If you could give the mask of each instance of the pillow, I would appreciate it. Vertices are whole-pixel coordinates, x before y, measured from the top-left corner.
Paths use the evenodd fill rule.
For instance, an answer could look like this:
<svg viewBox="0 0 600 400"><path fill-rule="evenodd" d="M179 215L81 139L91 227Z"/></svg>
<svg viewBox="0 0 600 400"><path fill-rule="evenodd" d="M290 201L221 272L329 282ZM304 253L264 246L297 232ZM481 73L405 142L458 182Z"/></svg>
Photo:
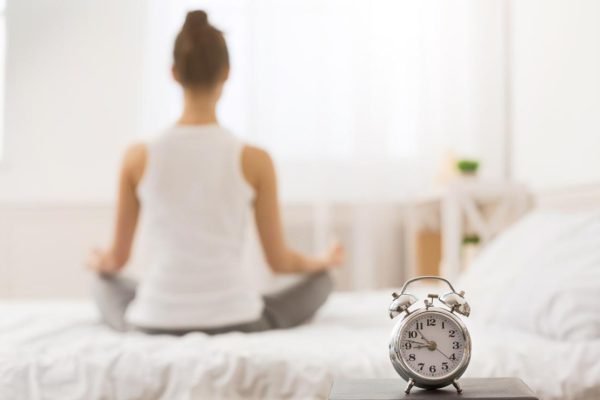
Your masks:
<svg viewBox="0 0 600 400"><path fill-rule="evenodd" d="M461 278L458 286L464 290L471 306L473 318L488 324L512 328L559 340L586 340L600 338L600 211L584 212L546 211L534 211L511 227L486 247Z"/></svg>

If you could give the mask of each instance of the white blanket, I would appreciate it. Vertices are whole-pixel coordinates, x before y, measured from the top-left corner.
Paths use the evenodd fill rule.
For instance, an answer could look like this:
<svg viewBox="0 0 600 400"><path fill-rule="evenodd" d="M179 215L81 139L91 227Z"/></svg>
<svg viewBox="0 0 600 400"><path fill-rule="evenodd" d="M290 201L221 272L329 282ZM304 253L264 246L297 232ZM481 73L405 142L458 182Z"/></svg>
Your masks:
<svg viewBox="0 0 600 400"><path fill-rule="evenodd" d="M397 377L388 359L388 337L393 324L386 314L391 291L334 295L311 323L296 329L252 334L234 333L211 337L197 332L183 337L151 336L138 333L117 334L97 322L98 316L92 304L79 302L5 302L0 304L0 399L178 399L294 398L301 399L326 398L333 380L340 377L353 378ZM474 356L465 376L515 376L521 378L544 399L600 399L600 341L558 342L508 330L488 330L470 321Z"/></svg>

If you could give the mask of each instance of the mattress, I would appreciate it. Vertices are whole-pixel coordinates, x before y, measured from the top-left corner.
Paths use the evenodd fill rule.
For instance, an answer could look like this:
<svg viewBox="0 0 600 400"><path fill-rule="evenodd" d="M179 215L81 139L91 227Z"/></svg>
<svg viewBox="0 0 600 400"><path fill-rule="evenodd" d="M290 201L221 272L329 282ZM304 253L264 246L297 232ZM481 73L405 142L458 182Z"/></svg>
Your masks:
<svg viewBox="0 0 600 400"><path fill-rule="evenodd" d="M388 358L388 339L393 323L387 316L390 291L334 294L310 323L294 329L250 334L233 333L210 337L199 332L177 337L163 335L151 336L139 333L116 333L100 324L92 303L70 301L0 302L0 399L212 399L263 399L268 398L321 399L326 398L333 380L339 378L397 378ZM568 343L545 339L509 329L487 328L474 321L468 323L473 343L472 361L465 375L473 377L491 377L514 376L521 378L545 400L564 399L600 399L600 340Z"/></svg>

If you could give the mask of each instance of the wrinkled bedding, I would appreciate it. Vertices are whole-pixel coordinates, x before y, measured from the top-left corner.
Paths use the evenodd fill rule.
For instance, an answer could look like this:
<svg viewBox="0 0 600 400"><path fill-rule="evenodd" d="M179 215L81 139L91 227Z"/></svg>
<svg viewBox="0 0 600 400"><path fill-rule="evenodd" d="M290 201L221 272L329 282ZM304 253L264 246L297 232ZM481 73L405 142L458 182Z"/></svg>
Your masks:
<svg viewBox="0 0 600 400"><path fill-rule="evenodd" d="M358 293L335 293L310 323L292 330L247 334L234 333L211 337L200 333L189 334L183 337L151 336L139 333L116 333L101 325L92 303L70 301L0 302L0 399L185 399L238 398L259 399L268 398L321 399L326 398L333 380L340 377L353 378L396 377L387 355L388 336L394 322L386 316L390 291ZM573 399L600 399L600 340L567 342L554 341L506 329L487 329L475 320L468 321L473 343L473 358L465 376L519 376L544 400Z"/></svg>

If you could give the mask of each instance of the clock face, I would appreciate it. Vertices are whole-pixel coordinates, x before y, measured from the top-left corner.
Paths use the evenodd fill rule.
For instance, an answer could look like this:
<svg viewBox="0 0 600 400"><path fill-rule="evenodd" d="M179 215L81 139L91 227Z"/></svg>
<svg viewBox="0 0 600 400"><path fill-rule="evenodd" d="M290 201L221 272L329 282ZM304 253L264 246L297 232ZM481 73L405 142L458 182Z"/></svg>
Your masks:
<svg viewBox="0 0 600 400"><path fill-rule="evenodd" d="M402 329L398 338L399 342L400 355L410 370L417 375L430 379L436 379L449 375L459 367L465 355L466 340L461 327L451 318L437 312L425 312L420 314L406 324Z"/></svg>

